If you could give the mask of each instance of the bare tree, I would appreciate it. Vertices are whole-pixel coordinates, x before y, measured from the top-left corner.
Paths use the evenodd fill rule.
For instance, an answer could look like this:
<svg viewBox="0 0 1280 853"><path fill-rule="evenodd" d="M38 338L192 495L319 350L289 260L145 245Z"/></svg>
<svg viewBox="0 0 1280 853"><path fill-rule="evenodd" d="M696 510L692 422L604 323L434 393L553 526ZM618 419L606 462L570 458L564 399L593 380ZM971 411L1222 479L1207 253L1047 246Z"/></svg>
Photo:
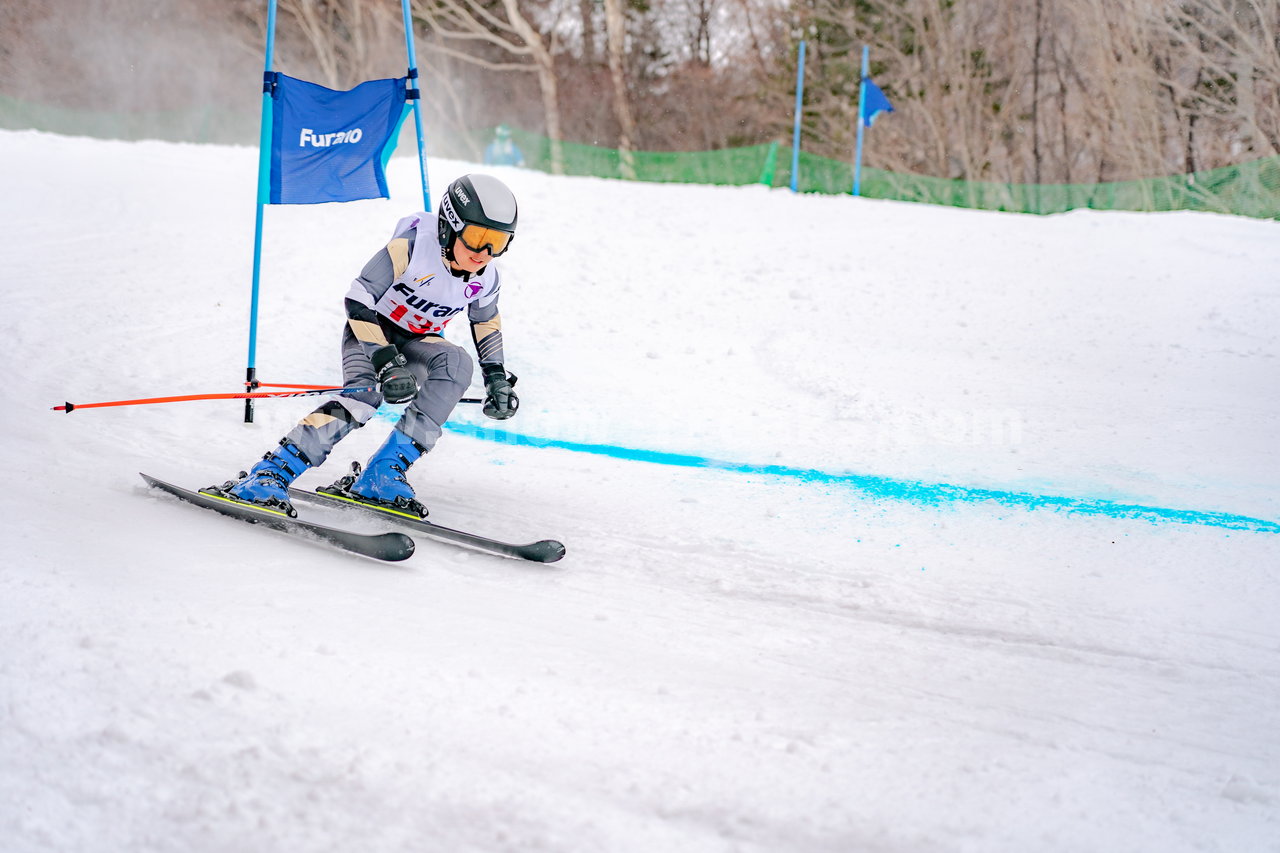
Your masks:
<svg viewBox="0 0 1280 853"><path fill-rule="evenodd" d="M414 0L413 11L435 39L435 49L454 58L497 72L532 72L536 74L542 97L544 118L551 149L551 170L557 174L563 173L563 158L561 120L555 62L556 39L554 26L548 27L552 35L544 37L520 8L516 0L506 0L485 4L475 0ZM487 47L497 58L473 49L463 50L462 46L473 47L478 44Z"/></svg>
<svg viewBox="0 0 1280 853"><path fill-rule="evenodd" d="M596 45L595 4L594 0L578 0L578 7L581 30L582 60L584 64L592 64L598 61L598 51Z"/></svg>
<svg viewBox="0 0 1280 853"><path fill-rule="evenodd" d="M628 51L626 72L637 128L643 146L652 150L704 150L754 144L770 140L776 136L774 116L790 114L786 99L770 81L788 55L785 7L773 0L656 0L632 11L628 21Z"/></svg>
<svg viewBox="0 0 1280 853"><path fill-rule="evenodd" d="M618 148L619 152L621 177L632 180L636 178L633 151L636 129L630 106L624 74L623 57L626 37L625 18L620 0L604 0L608 42L608 61L613 89L613 96L615 111L620 127Z"/></svg>
<svg viewBox="0 0 1280 853"><path fill-rule="evenodd" d="M1162 82L1191 114L1218 126L1217 140L1204 139L1204 147L1221 147L1228 158L1246 152L1257 155L1280 154L1280 4L1274 0L1205 0L1196 3L1164 2L1154 11L1152 24L1166 40L1171 54L1178 57L1180 67L1167 67ZM1184 69L1194 66L1194 75L1188 75Z"/></svg>
<svg viewBox="0 0 1280 853"><path fill-rule="evenodd" d="M797 41L809 42L804 123L804 150L848 162L852 157L861 46L871 46L872 74L898 110L877 124L866 149L867 165L896 172L996 183L1095 183L1194 172L1280 154L1280 0L805 0L414 0L429 140L435 152L479 155L478 129L505 121L548 135L552 170L563 170L563 139L619 147L627 170L632 152L713 149L789 139ZM207 139L236 111L237 134L256 120L256 58L262 55L266 13L263 0L168 0L9 0L0 7L0 83L7 96L81 111L120 134L154 133L159 115L168 133ZM279 0L278 67L336 88L402 71L401 24L395 0ZM149 85L176 73L172 56L134 45L184 44L186 88Z"/></svg>
<svg viewBox="0 0 1280 853"><path fill-rule="evenodd" d="M294 24L317 64L325 85L335 89L345 88L390 72L386 57L403 55L403 48L397 51L401 37L398 9L384 0L279 0L279 13L286 24Z"/></svg>
<svg viewBox="0 0 1280 853"><path fill-rule="evenodd" d="M1037 0L1029 5L977 0L954 4L925 0L808 0L797 17L813 58L808 89L814 96L805 113L807 146L837 158L849 151L848 107L854 52L862 43L872 46L876 77L899 109L891 121L879 124L867 160L885 168L969 180L1048 183L1082 180L1107 182L1193 171L1280 152L1280 0Z"/></svg>

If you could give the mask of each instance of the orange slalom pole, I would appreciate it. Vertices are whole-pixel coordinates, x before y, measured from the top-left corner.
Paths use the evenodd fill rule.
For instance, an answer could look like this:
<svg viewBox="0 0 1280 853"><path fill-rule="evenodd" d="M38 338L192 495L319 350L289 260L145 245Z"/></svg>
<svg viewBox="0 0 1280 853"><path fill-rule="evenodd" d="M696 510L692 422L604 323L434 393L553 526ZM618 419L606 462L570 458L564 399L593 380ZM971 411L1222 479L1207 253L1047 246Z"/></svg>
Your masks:
<svg viewBox="0 0 1280 853"><path fill-rule="evenodd" d="M204 400L280 398L312 396L331 393L349 393L366 392L375 390L374 386L358 387L340 387L305 386L308 390L242 393L197 394L75 404L67 401L64 405L51 407L53 411L64 411L69 413L75 409L155 404ZM281 386L285 387L300 387L298 386Z"/></svg>

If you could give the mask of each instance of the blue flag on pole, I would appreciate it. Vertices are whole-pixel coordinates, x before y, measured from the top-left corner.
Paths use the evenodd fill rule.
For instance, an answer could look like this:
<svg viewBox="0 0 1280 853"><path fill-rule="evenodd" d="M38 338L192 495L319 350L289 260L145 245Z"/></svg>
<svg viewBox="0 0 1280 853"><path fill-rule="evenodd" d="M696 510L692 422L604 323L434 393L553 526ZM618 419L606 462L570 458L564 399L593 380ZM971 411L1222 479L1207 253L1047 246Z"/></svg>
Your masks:
<svg viewBox="0 0 1280 853"><path fill-rule="evenodd" d="M882 112L893 112L894 108L888 99L870 77L863 77L863 83L865 87L865 97L862 103L862 119L864 126L871 127L876 117Z"/></svg>
<svg viewBox="0 0 1280 853"><path fill-rule="evenodd" d="M395 146L401 124L408 112L406 77L369 81L347 91L339 91L272 72L272 132L269 198L263 200L273 204L307 204L389 197L384 168Z"/></svg>

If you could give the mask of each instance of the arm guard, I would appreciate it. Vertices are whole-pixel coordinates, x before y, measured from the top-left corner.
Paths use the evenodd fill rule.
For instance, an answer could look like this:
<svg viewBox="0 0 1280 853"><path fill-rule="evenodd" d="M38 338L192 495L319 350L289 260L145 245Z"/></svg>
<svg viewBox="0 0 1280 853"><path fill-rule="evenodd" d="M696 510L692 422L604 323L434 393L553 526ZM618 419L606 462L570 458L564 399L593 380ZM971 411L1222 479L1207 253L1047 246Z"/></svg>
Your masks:
<svg viewBox="0 0 1280 853"><path fill-rule="evenodd" d="M491 319L478 322L472 321L471 327L472 335L480 365L493 364L500 364L504 361L503 342L500 316L495 312Z"/></svg>

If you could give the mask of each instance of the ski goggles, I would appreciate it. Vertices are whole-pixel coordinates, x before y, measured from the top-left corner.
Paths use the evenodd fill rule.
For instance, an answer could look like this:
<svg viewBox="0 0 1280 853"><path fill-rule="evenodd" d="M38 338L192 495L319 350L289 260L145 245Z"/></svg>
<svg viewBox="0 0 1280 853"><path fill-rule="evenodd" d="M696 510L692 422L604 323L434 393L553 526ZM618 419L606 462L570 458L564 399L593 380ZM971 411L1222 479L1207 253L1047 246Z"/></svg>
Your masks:
<svg viewBox="0 0 1280 853"><path fill-rule="evenodd" d="M465 224L459 235L464 246L474 252L480 252L487 249L493 257L499 256L506 251L513 236L511 233L475 224Z"/></svg>

